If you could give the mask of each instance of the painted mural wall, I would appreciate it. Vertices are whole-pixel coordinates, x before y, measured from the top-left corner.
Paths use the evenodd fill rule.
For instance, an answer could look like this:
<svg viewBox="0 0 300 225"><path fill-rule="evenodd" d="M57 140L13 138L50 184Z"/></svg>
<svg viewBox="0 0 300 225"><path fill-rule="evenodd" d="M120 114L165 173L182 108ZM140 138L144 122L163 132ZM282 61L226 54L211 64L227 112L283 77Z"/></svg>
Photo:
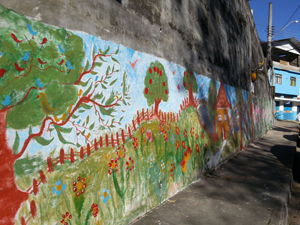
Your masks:
<svg viewBox="0 0 300 225"><path fill-rule="evenodd" d="M256 98L252 93L223 83L195 73L188 69L167 61L85 33L54 27L29 19L10 10L0 7L1 22L0 47L0 177L2 183L0 190L0 224L125 224L159 204L198 178L200 173L215 167L241 150L250 142L264 133L272 123L272 112L269 101Z"/></svg>

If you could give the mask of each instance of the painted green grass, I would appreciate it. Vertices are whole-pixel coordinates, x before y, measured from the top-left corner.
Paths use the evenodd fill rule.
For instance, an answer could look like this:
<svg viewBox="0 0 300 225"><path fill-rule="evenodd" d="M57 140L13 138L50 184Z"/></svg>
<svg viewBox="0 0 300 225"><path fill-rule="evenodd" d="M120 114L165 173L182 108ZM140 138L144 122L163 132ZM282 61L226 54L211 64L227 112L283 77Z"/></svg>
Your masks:
<svg viewBox="0 0 300 225"><path fill-rule="evenodd" d="M156 206L166 199L196 180L207 162L210 150L206 146L211 146L207 133L199 124L196 110L191 107L183 112L178 123L162 123L157 120L143 122L133 134L135 140L127 138L125 145L125 158L121 158L117 161L118 167L114 168L111 176L109 172L111 159L116 159L118 148L103 148L92 152L91 156L71 164L70 162L54 167L55 172L47 175L47 184L41 184L39 192L36 196L30 194L29 201L34 200L37 204L37 217L30 222L34 224L47 224L60 223L63 214L68 212L73 216L67 223L76 225L85 224L107 224L126 224L135 217ZM85 192L78 197L72 190L74 181L78 183L77 178L86 179ZM60 195L51 193L60 179L61 185L65 184L65 190L62 190ZM183 173L182 160L189 147L191 151L190 157L186 164L186 169ZM18 178L17 183L25 188L29 178L27 174ZM23 204L19 212L19 222L21 217L29 213L27 204ZM99 211L95 218L92 214L91 204L97 204ZM134 169L126 171L127 162L129 162L129 156L133 161ZM104 189L109 191L108 198L105 202L101 199ZM153 141L146 136L148 131L152 131ZM180 143L177 151L176 143ZM133 147L137 143L136 151ZM199 151L195 148L199 145Z"/></svg>

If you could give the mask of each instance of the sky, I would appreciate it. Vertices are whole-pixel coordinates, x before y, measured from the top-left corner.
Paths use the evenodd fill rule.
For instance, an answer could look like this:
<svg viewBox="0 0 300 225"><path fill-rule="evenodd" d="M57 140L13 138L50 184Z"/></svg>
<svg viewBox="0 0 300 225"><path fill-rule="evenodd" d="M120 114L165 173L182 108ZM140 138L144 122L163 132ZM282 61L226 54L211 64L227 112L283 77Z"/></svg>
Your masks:
<svg viewBox="0 0 300 225"><path fill-rule="evenodd" d="M277 34L285 25L292 21L299 20L299 23L292 23L289 25L282 31L278 35L274 40L284 39L289 38L295 37L300 42L300 1L298 0L249 0L250 6L253 11L253 15L259 37L262 41L267 41L267 30L268 24L269 6L269 2L273 2L273 15L272 24L274 28L273 36Z"/></svg>

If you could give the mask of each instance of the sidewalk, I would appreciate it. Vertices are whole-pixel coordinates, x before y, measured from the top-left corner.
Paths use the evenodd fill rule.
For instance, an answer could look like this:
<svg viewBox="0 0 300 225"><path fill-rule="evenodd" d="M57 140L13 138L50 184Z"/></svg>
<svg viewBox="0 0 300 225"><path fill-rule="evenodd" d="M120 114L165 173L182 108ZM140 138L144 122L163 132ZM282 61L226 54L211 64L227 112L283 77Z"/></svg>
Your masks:
<svg viewBox="0 0 300 225"><path fill-rule="evenodd" d="M138 225L151 225L155 224L166 225L188 225L192 224L217 225L250 225L287 224L288 218L288 203L291 193L292 170L293 160L296 150L297 140L299 129L299 125L293 122L281 121L276 121L274 128L259 139L252 143L235 157L216 169L213 175L209 176L203 176L197 181L162 204L135 221L131 224Z"/></svg>

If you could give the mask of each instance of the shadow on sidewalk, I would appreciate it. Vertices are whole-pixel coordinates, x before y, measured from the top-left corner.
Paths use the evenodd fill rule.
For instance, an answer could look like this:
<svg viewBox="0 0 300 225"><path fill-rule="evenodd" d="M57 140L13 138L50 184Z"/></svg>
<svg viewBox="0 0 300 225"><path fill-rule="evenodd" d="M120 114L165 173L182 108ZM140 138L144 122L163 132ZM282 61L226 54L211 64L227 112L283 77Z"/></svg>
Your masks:
<svg viewBox="0 0 300 225"><path fill-rule="evenodd" d="M282 164L290 169L292 169L294 157L296 152L296 148L291 146L281 145L276 145L272 147L271 147L270 151L273 155L277 157L277 158ZM285 139L286 137L287 136L295 136L293 135L284 135Z"/></svg>

